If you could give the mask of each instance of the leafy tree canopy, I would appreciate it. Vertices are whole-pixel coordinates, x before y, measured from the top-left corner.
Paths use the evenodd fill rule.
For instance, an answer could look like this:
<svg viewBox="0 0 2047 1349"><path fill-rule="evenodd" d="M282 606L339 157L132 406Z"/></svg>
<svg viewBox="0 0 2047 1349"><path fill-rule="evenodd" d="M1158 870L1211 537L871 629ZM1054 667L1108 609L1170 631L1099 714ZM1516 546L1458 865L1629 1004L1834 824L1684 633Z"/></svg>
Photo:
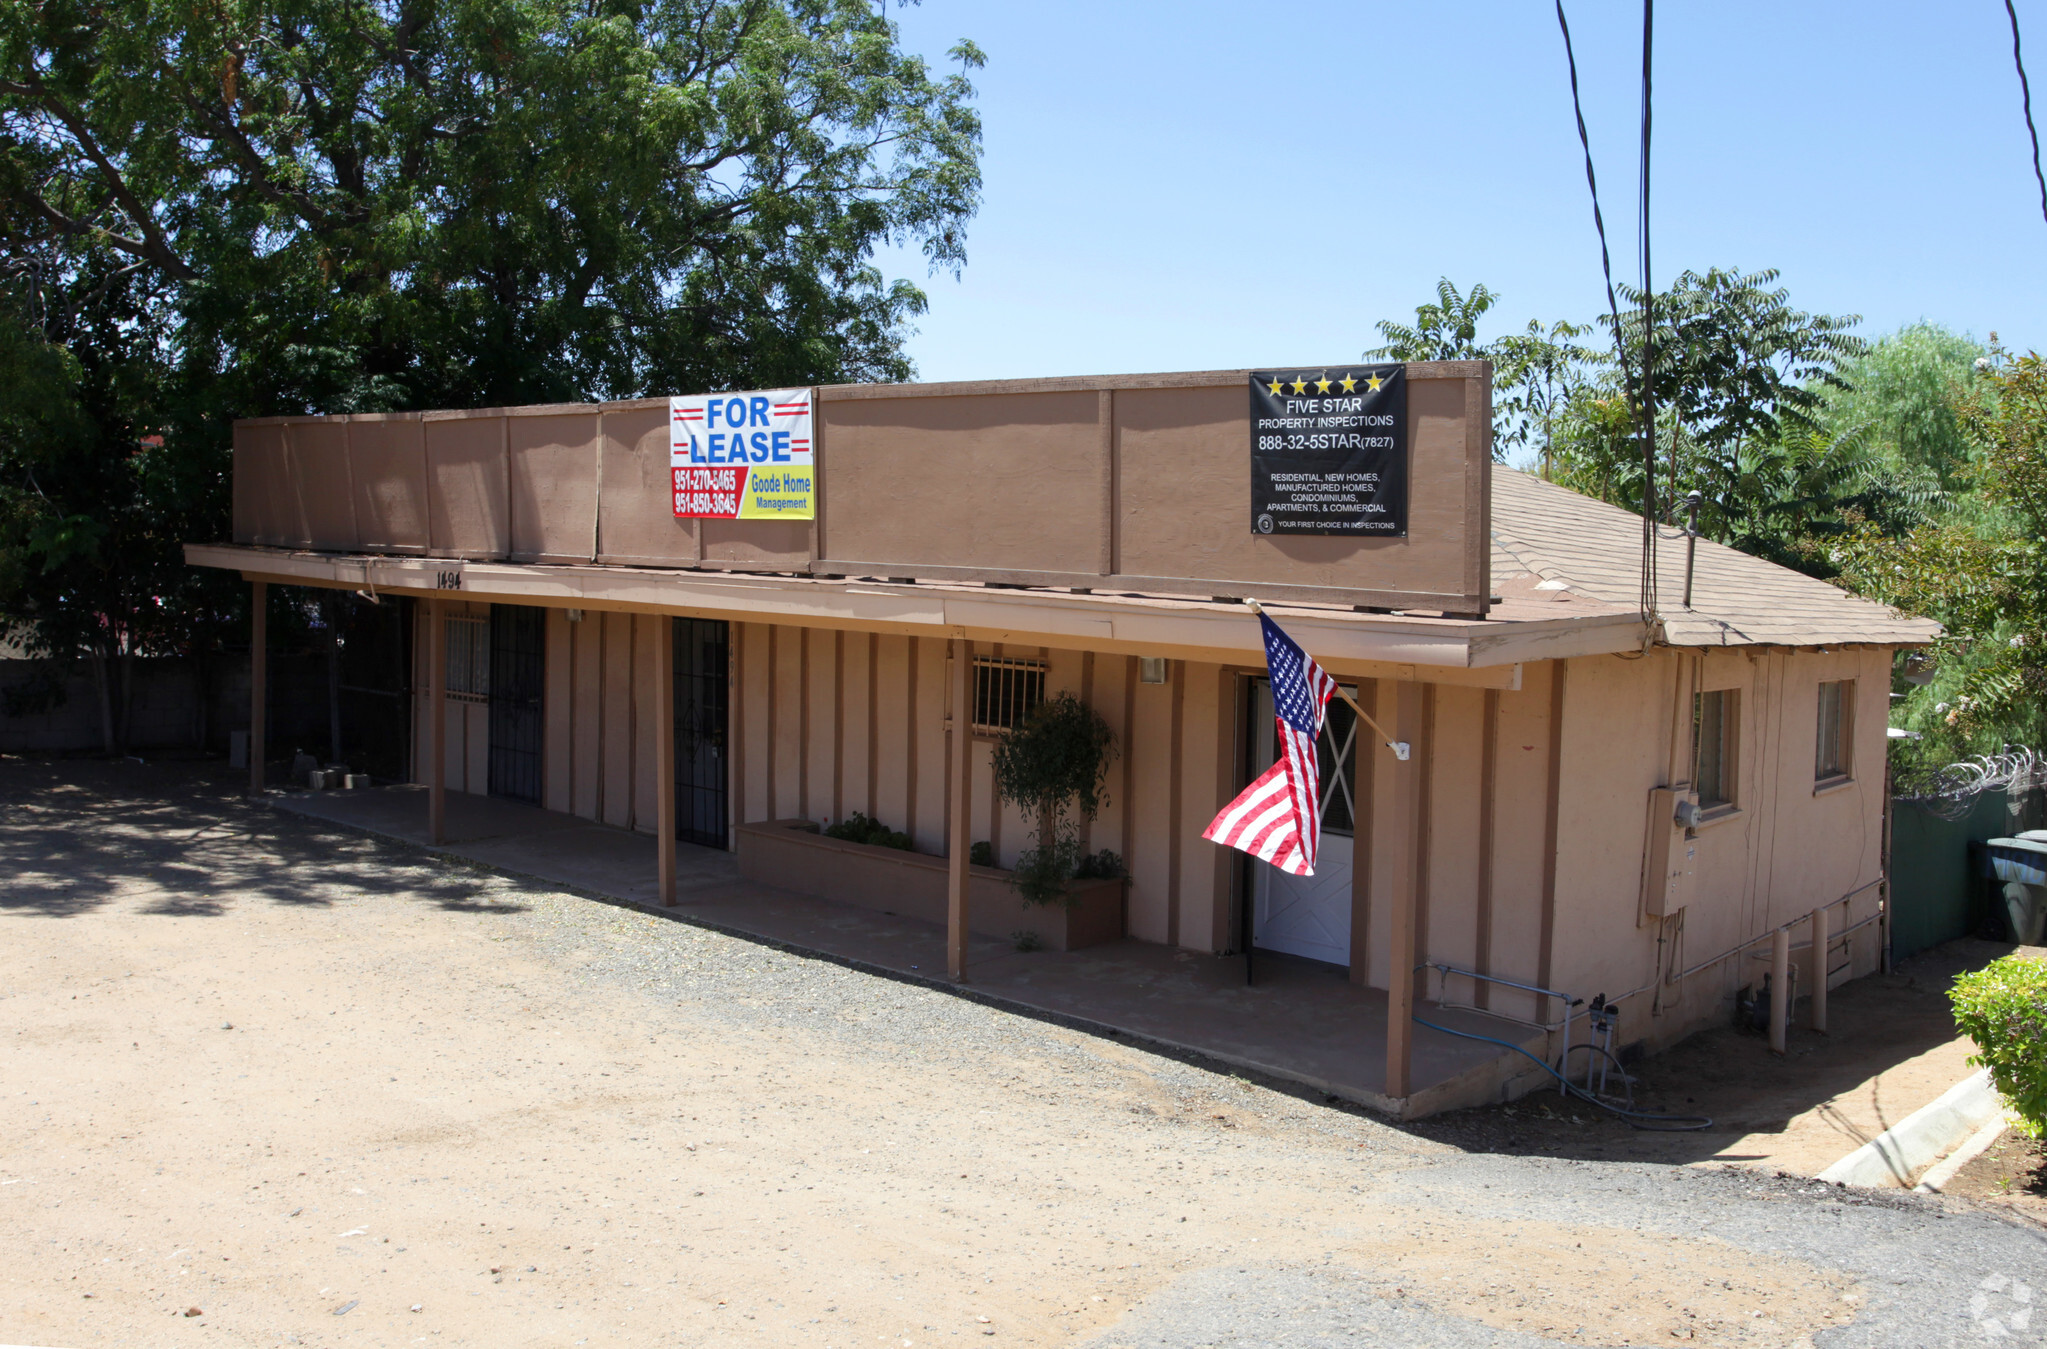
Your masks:
<svg viewBox="0 0 2047 1349"><path fill-rule="evenodd" d="M1516 448L1537 447L1547 461L1556 417L1584 385L1583 372L1598 356L1574 341L1592 330L1561 320L1547 328L1532 319L1524 332L1481 343L1477 336L1480 319L1497 303L1497 296L1480 282L1463 294L1447 277L1439 279L1437 303L1417 305L1414 325L1378 321L1383 344L1364 353L1365 358L1408 362L1486 359L1494 364L1494 458L1505 463Z"/></svg>
<svg viewBox="0 0 2047 1349"><path fill-rule="evenodd" d="M2037 354L2012 357L1992 337L1987 370L1957 393L1954 408L1961 431L1975 452L1956 477L1980 499L1977 510L1946 513L1894 538L1867 524L1833 550L1845 580L1857 590L1943 622L1945 633L1935 652L1940 674L1934 686L1912 699L1906 713L1948 759L2006 743L2047 744L2047 535L2047 363Z"/></svg>
<svg viewBox="0 0 2047 1349"><path fill-rule="evenodd" d="M1609 345L1580 344L1588 329L1564 322L1482 342L1478 325L1497 297L1482 284L1462 293L1446 279L1412 325L1380 323L1386 344L1369 355L1406 359L1487 359L1495 362L1495 447L1534 447L1544 475L1630 510L1642 509L1645 470L1639 397L1647 315L1655 320L1653 380L1658 518L1665 529L1685 519L1685 493L1698 490L1700 532L1753 554L1827 578L1945 625L1928 686L1909 685L1895 716L1927 738L1899 752L1916 766L1935 767L2010 743L2047 744L2047 463L2047 369L2034 354L2017 358L1931 324L1913 324L1871 345L1852 334L1856 317L1809 314L1794 307L1775 270L1686 272L1653 299L1624 287L1628 309L1603 319Z"/></svg>
<svg viewBox="0 0 2047 1349"><path fill-rule="evenodd" d="M1988 358L1981 342L1922 321L1877 341L1863 354L1839 365L1836 382L1819 390L1822 399L1815 415L1820 423L1835 430L1864 429L1876 451L1899 465L1927 469L1940 488L1951 488L1969 469L1974 455L1956 406L1957 390L1971 383L1977 361Z"/></svg>
<svg viewBox="0 0 2047 1349"><path fill-rule="evenodd" d="M99 5L9 0L0 13L0 163L10 253L42 251L57 272L82 252L129 260L177 290L179 356L185 363L235 375L242 412L483 404L825 379L901 377L903 321L923 307L915 287L887 284L869 261L877 243L915 241L938 267L964 261L964 226L978 202L978 125L965 72L981 60L971 43L954 48L960 71L940 78L898 47L892 25L859 0L599 0L318 0L197 6L141 0Z"/></svg>
<svg viewBox="0 0 2047 1349"><path fill-rule="evenodd" d="M58 654L186 644L233 614L236 594L183 568L177 543L226 533L228 426L233 417L626 397L665 391L909 377L901 342L925 298L873 266L879 244L918 245L934 269L958 269L979 193L979 125L968 77L982 55L962 41L947 73L902 50L885 14L862 0L296 0L189 5L155 0L0 0L0 627L27 626Z"/></svg>
<svg viewBox="0 0 2047 1349"><path fill-rule="evenodd" d="M1645 466L1636 393L1627 374L1645 368L1644 324L1653 312L1655 327L1651 384L1657 411L1658 517L1667 524L1683 520L1685 494L1700 491L1699 528L1706 536L1789 566L1825 573L1831 569L1816 541L1844 530L1843 510L1896 513L1895 488L1875 469L1867 427L1828 421L1826 395L1848 389L1840 369L1865 354L1866 345L1849 331L1859 318L1808 314L1793 307L1774 270L1715 269L1680 274L1669 290L1650 297L1632 288L1621 288L1629 307L1619 314L1619 337L1627 352L1626 368L1605 354L1557 429L1556 476L1568 485L1635 511L1642 508Z"/></svg>

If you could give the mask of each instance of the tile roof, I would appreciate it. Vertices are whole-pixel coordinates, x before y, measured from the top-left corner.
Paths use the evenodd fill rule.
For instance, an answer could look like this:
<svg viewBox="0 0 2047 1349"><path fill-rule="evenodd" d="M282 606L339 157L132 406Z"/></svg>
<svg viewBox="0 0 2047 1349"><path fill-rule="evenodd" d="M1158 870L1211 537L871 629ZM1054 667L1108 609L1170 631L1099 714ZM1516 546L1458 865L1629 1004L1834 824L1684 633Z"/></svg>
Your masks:
<svg viewBox="0 0 2047 1349"><path fill-rule="evenodd" d="M1915 645L1932 641L1941 631L1933 620L1907 616L1825 582L1704 539L1698 541L1691 610L1683 607L1686 548L1681 532L1664 529L1657 552L1659 605L1666 642L1679 646L1874 644ZM1492 587L1520 618L1526 605L1551 595L1568 612L1634 610L1639 606L1641 527L1636 515L1518 471L1496 466L1492 471Z"/></svg>

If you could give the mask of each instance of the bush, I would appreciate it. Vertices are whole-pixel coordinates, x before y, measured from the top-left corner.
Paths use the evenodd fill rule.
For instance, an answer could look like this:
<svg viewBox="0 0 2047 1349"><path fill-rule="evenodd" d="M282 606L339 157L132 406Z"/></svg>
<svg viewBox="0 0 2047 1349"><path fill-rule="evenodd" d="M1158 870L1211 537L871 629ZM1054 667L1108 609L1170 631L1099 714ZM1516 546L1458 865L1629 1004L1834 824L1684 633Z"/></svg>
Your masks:
<svg viewBox="0 0 2047 1349"><path fill-rule="evenodd" d="M839 823L826 827L823 831L825 836L846 841L907 851L913 850L913 841L908 834L891 830L884 823L857 811Z"/></svg>
<svg viewBox="0 0 2047 1349"><path fill-rule="evenodd" d="M1078 825L1097 816L1106 792L1106 768L1116 753L1114 735L1099 715L1071 694L1062 692L1045 701L1018 727L1006 733L993 748L993 771L998 797L1021 807L1035 822L1032 845L1021 852L1011 881L1026 903L1045 904L1058 900L1074 903L1068 887L1083 860Z"/></svg>
<svg viewBox="0 0 2047 1349"><path fill-rule="evenodd" d="M1950 992L1958 1027L1975 1041L1980 1051L1967 1062L1989 1069L1993 1083L2008 1105L2020 1116L2019 1130L2034 1138L2047 1138L2047 959L2013 956L1997 959L1983 969L1958 977Z"/></svg>
<svg viewBox="0 0 2047 1349"><path fill-rule="evenodd" d="M969 851L969 860L971 865L994 868L997 864L992 845L990 841L980 841L972 844Z"/></svg>
<svg viewBox="0 0 2047 1349"><path fill-rule="evenodd" d="M1076 866L1074 874L1076 879L1122 879L1125 875L1123 862L1119 854L1108 848L1083 857Z"/></svg>

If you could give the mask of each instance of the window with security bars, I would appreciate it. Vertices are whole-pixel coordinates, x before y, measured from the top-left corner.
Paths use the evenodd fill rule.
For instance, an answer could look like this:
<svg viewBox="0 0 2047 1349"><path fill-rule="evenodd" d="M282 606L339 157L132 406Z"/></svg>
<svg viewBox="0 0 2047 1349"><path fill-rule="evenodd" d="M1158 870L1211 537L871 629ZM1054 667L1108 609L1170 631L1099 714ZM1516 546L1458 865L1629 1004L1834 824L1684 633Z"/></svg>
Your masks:
<svg viewBox="0 0 2047 1349"><path fill-rule="evenodd" d="M730 625L724 621L680 617L673 620L673 679L677 837L698 845L722 849L728 846L728 777Z"/></svg>
<svg viewBox="0 0 2047 1349"><path fill-rule="evenodd" d="M976 731L999 732L1020 726L1045 700L1046 663L1042 661L993 657L976 657L974 661L974 727Z"/></svg>
<svg viewBox="0 0 2047 1349"><path fill-rule="evenodd" d="M1849 777L1849 747L1851 742L1854 680L1822 682L1818 687L1818 720L1816 742L1815 781L1820 784Z"/></svg>
<svg viewBox="0 0 2047 1349"><path fill-rule="evenodd" d="M491 656L490 625L486 618L450 617L445 619L446 648L444 686L446 694L453 700L484 703L489 701Z"/></svg>

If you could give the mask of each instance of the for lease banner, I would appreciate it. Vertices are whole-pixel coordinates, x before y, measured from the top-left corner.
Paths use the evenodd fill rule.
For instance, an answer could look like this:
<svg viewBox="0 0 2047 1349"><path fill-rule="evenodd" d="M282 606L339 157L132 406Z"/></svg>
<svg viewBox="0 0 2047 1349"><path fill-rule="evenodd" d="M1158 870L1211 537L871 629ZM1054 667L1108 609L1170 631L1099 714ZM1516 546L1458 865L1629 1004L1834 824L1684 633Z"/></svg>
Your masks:
<svg viewBox="0 0 2047 1349"><path fill-rule="evenodd" d="M674 515L680 518L809 520L815 517L812 390L802 389L721 393L672 398L670 413Z"/></svg>
<svg viewBox="0 0 2047 1349"><path fill-rule="evenodd" d="M1251 460L1251 528L1259 535L1353 535L1405 537L1407 530L1408 463L1405 372L1401 365L1251 372L1250 380Z"/></svg>

